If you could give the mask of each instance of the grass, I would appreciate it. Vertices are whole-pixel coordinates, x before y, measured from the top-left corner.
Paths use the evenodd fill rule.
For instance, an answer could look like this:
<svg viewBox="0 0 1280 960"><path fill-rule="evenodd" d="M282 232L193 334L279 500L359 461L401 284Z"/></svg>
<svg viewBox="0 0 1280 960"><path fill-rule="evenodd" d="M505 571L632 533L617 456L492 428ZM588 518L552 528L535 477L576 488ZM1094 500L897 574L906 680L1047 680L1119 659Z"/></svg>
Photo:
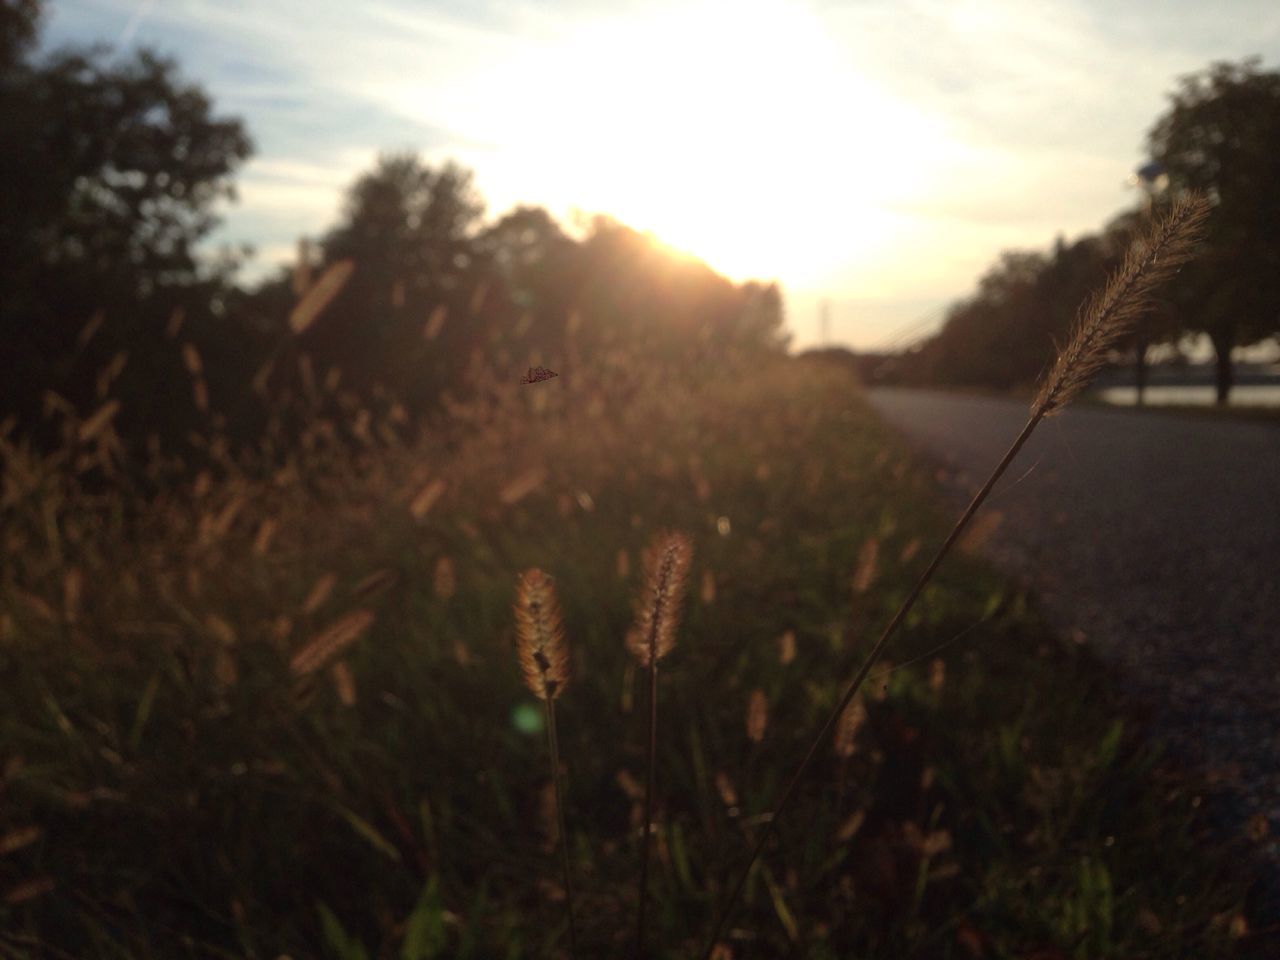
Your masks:
<svg viewBox="0 0 1280 960"><path fill-rule="evenodd" d="M217 452L192 482L150 478L160 493L144 501L127 494L111 424L123 411L66 413L64 450L43 458L4 441L4 574L0 586L0 666L9 696L0 710L0 941L13 956L165 957L280 956L380 957L626 955L638 913L652 956L692 956L710 939L716 956L1052 957L1262 955L1264 935L1245 911L1244 848L1212 843L1192 783L1169 769L1124 706L1124 689L1080 648L1055 642L1028 596L970 557L922 578L946 532L922 472L871 413L845 371L785 358L725 367L692 384L622 351L603 352L591 369L527 387L493 383L410 446L348 404L352 425L316 419L283 463L243 465ZM686 579L642 551L662 530L685 531L693 557L678 644L664 598ZM809 777L783 780L825 716L837 735L819 739ZM716 941L714 922L738 876L743 897ZM654 662L663 654L662 719L654 737ZM871 665L898 620L893 666ZM1033 421L1065 399L1051 391Z"/></svg>
<svg viewBox="0 0 1280 960"><path fill-rule="evenodd" d="M465 441L383 452L357 469L340 460L302 484L295 471L260 487L233 475L164 496L132 526L114 503L9 470L3 608L3 814L9 850L1 860L5 948L19 956L549 956L568 949L538 705L516 669L510 611L518 572L537 564L556 578L574 679L557 707L583 956L625 953L633 935L645 751L644 680L625 647L643 547L660 528L688 530L695 556L680 642L666 660L649 935L658 955L691 956L800 748L921 568L942 530L931 488L843 374L782 360L751 375L584 400L564 380L500 397L466 421ZM944 567L907 621L893 668L874 671L852 757L827 750L750 883L726 941L739 956L992 956L1223 955L1248 946L1236 852L1209 846L1190 786L1166 778L1138 728L1119 719L1123 690L1080 649L1057 644L1026 597L973 559ZM342 658L353 680L346 697L331 664L308 691L291 680L290 658L334 623L363 608L376 618ZM768 727L756 743L743 720L755 690L768 701ZM409 507L438 479L446 488L416 523ZM312 613L300 612L326 573L335 585ZM65 578L75 569L82 586L71 610ZM357 596L356 586L385 570L380 588ZM256 550L266 521L279 527L267 549ZM875 571L864 570L867 542L877 543ZM794 658L780 662L786 632L794 634Z"/></svg>

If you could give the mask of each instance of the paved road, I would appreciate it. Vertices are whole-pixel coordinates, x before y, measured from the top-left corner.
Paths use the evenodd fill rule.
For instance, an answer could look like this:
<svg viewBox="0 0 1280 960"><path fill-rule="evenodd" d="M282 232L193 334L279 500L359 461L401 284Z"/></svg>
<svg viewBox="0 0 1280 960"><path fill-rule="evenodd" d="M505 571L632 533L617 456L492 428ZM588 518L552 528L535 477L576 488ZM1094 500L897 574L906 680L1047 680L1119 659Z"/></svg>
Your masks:
<svg viewBox="0 0 1280 960"><path fill-rule="evenodd" d="M1143 411L1077 407L1041 424L988 502L1004 518L985 548L997 562L1036 585L1058 629L1079 632L1104 658L1119 665L1139 696L1153 707L1170 740L1227 786L1235 827L1257 813L1268 818L1272 835L1266 851L1280 863L1280 427ZM880 412L944 465L944 484L960 501L975 491L1026 420L1026 405L1012 400L882 388L870 394Z"/></svg>

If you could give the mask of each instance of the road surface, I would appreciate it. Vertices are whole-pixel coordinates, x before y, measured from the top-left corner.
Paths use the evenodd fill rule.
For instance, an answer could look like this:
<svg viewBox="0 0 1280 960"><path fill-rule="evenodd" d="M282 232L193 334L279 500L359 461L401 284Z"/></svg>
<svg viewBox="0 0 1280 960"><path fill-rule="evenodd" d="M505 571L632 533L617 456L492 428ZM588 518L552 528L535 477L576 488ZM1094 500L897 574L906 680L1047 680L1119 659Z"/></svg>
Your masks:
<svg viewBox="0 0 1280 960"><path fill-rule="evenodd" d="M1042 423L987 502L1004 517L984 548L997 563L1036 587L1057 629L1088 642L1104 659L1118 665L1137 695L1152 707L1170 743L1225 786L1236 829L1261 813L1271 826L1264 852L1280 863L1280 426L1156 412L1078 406ZM960 503L974 493L1026 421L1027 404L1013 400L913 390L876 389L869 396L881 414L942 465L943 484Z"/></svg>

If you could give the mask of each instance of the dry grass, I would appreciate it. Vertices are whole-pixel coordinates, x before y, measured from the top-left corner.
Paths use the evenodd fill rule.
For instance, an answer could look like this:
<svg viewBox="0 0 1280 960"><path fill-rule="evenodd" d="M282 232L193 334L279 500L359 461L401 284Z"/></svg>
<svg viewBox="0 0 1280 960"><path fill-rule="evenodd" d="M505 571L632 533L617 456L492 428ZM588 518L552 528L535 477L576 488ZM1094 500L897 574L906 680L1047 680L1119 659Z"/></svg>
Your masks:
<svg viewBox="0 0 1280 960"><path fill-rule="evenodd" d="M815 736L779 799L722 909L703 956L709 959L753 867L775 830L799 783L816 756L820 745L833 731L887 645L905 619L951 549L964 535L978 510L1042 419L1060 410L1105 363L1107 349L1116 343L1149 306L1155 290L1193 256L1211 207L1206 197L1193 196L1176 200L1170 212L1143 237L1135 241L1122 267L1084 307L1074 336L1061 353L1032 406L1027 423L953 527L913 589L907 595ZM873 576L879 545L869 540L870 550L864 546L854 584L855 593L866 589Z"/></svg>
<svg viewBox="0 0 1280 960"><path fill-rule="evenodd" d="M562 867L571 956L576 957L578 953L571 865L569 856L560 771L560 757L555 718L555 700L564 690L569 678L569 658L560 611L552 581L540 569L532 568L519 576L514 611L516 627L518 658L526 685L535 696L544 702L558 841L562 856Z"/></svg>
<svg viewBox="0 0 1280 960"><path fill-rule="evenodd" d="M521 388L517 374L474 371L474 396L454 403L419 441L400 441L393 404L340 397L340 377L313 378L336 412L278 410L274 438L257 456L231 456L213 428L194 456L129 463L113 432L127 408L51 409L65 443L47 455L2 438L0 656L10 697L0 717L4 951L94 956L367 955L539 956L563 952L565 924L539 921L546 903L565 904L571 950L622 955L637 936L690 956L743 848L775 830L780 768L833 706L838 734L787 844L768 849L744 891L742 937L713 937L720 955L849 952L958 957L967 942L1004 956L1076 942L1093 955L1220 953L1238 916L1238 889L1219 863L1181 834L1193 797L1150 778L1108 733L1111 717L1080 694L1099 685L1090 664L1024 650L1044 640L1022 597L971 565L931 581L929 613L912 615L910 642L930 650L979 622L1014 654L877 674L877 694L845 699L832 679L869 655L860 631L887 618L918 576L917 552L939 538L922 481L837 374L777 359L691 382L608 342L556 380ZM529 743L526 686L543 703L557 825L537 831L548 775ZM559 840L563 883L533 882L545 862L544 835ZM648 681L649 749L626 731ZM657 662L666 670L662 737L656 735ZM657 745L663 747L663 802L653 795ZM680 603L691 583L703 585L679 629ZM561 750L573 765L573 793L561 790ZM506 670L514 640L522 669ZM145 498L125 478L144 476Z"/></svg>

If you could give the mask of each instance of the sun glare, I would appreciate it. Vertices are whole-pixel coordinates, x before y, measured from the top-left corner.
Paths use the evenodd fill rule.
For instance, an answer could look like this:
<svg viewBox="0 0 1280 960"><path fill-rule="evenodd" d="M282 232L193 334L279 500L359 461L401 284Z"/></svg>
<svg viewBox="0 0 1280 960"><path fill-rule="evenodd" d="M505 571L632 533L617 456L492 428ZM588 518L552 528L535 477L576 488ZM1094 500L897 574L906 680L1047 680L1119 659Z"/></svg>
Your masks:
<svg viewBox="0 0 1280 960"><path fill-rule="evenodd" d="M757 277L804 285L886 243L901 225L892 205L925 189L942 137L935 124L878 89L840 51L814 13L793 3L705 3L586 23L568 36L551 39L477 80L465 99L466 120L481 140L491 144L483 164L525 197L613 216L699 258L735 279Z"/></svg>

